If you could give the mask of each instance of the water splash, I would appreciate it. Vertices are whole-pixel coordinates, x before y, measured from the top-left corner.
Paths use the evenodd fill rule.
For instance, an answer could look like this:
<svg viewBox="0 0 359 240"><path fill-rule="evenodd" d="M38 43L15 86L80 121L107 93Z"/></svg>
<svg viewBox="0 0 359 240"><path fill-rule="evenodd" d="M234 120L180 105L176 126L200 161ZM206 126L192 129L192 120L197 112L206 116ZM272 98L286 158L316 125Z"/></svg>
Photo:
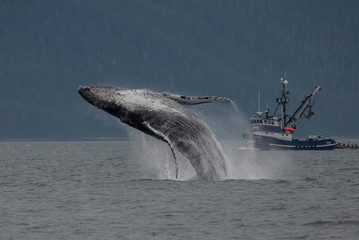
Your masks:
<svg viewBox="0 0 359 240"><path fill-rule="evenodd" d="M176 178L176 167L172 152L166 143L144 134L132 128L127 128L130 141L133 142L132 147L133 157L141 168L141 172L150 176L144 178L183 180L187 180L198 179L195 171L189 160L182 154L179 151L175 150L175 152L178 164L178 178ZM201 140L196 142L197 146L200 150L198 151L204 156L208 158L224 158L227 165L230 162L225 154L221 145L216 139L216 137L211 133L208 137L207 135ZM217 152L221 156L216 156ZM211 163L216 161L207 161Z"/></svg>
<svg viewBox="0 0 359 240"><path fill-rule="evenodd" d="M226 156L226 163L228 172L228 179L278 179L283 178L285 169L291 161L291 157L289 153L272 151L273 152L258 151L254 146L254 142L245 140L241 134L250 132L250 125L247 117L234 102L230 105L213 106L201 106L196 109L196 113L207 122L210 128L215 134L219 140Z"/></svg>
<svg viewBox="0 0 359 240"><path fill-rule="evenodd" d="M156 179L165 179L174 180L185 181L197 178L194 170L187 158L177 151L176 156L178 164L178 178L176 178L176 168L174 159L170 149L168 145L164 142L158 140L133 129L128 129L129 141L132 141L131 148L132 148L131 152L133 160L136 161L141 171L145 178Z"/></svg>
<svg viewBox="0 0 359 240"><path fill-rule="evenodd" d="M223 106L199 106L192 108L200 118L205 120L215 135L221 136L222 140L218 142L214 136L215 143L218 147L220 152L224 153L224 157L226 165L227 175L227 179L254 179L263 178L263 174L260 167L255 161L257 156L253 145L247 143L241 139L241 134L249 128L244 116L234 102L226 108ZM178 180L183 181L197 179L195 171L187 158L177 151L176 154L179 170L177 179L175 170L176 168L174 159L170 149L167 144L152 137L146 135L131 128L127 128L132 145L134 157L139 163L142 172L149 175L148 178ZM201 142L205 145L207 143Z"/></svg>
<svg viewBox="0 0 359 240"><path fill-rule="evenodd" d="M282 174L281 172L287 160L288 156L283 153L257 151L254 147L252 143L242 139L241 134L250 130L247 119L234 102L229 108L219 107L198 107L194 108L195 113L206 121L213 132L221 138L217 145L224 154L227 171L227 179L279 179ZM198 179L195 171L187 158L176 150L176 155L179 171L176 179L176 168L172 153L170 149L166 143L140 132L132 128L127 128L129 139L132 143L131 145L132 159L138 163L139 169L144 178L157 179L164 179L184 181Z"/></svg>

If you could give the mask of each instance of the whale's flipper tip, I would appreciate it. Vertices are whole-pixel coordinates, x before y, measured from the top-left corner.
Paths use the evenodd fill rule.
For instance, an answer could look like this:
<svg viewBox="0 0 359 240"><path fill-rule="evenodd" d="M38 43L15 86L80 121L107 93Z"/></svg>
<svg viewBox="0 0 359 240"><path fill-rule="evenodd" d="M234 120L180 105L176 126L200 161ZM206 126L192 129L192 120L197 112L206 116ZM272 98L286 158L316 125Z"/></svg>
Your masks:
<svg viewBox="0 0 359 240"><path fill-rule="evenodd" d="M228 98L223 97L205 96L199 97L193 96L189 96L179 95L167 93L162 93L162 95L177 102L181 104L188 105L193 105L206 103L221 102L233 103L233 101Z"/></svg>
<svg viewBox="0 0 359 240"><path fill-rule="evenodd" d="M234 103L231 99L223 97L222 99L224 103L225 102L230 103Z"/></svg>

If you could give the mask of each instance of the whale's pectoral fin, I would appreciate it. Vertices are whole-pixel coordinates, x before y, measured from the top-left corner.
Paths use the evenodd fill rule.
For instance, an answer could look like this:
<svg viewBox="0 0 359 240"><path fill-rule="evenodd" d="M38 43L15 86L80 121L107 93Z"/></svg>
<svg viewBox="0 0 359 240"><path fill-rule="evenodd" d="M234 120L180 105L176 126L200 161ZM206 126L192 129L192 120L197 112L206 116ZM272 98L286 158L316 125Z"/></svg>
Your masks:
<svg viewBox="0 0 359 240"><path fill-rule="evenodd" d="M177 102L181 104L188 105L192 105L205 103L220 102L227 102L232 103L232 101L228 98L223 97L205 96L201 97L189 96L178 95L167 93L162 93L162 95Z"/></svg>
<svg viewBox="0 0 359 240"><path fill-rule="evenodd" d="M175 168L176 172L176 179L178 179L179 166L178 163L176 156L175 151L171 144L167 142L172 152L174 158L175 164L176 170Z"/></svg>
<svg viewBox="0 0 359 240"><path fill-rule="evenodd" d="M174 158L175 163L175 167L176 179L178 179L178 175L179 169L178 161L176 157L175 150L172 143L171 142L168 138L167 136L166 136L161 132L152 127L148 122L143 122L144 125L150 130L158 136L169 145L170 148L173 156Z"/></svg>

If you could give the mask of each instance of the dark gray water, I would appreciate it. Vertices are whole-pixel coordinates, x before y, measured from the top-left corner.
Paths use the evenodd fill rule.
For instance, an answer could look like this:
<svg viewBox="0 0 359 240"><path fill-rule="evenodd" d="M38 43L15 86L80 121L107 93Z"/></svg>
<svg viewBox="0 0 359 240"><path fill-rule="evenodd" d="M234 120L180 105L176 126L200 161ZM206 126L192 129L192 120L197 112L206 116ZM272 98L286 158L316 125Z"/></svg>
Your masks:
<svg viewBox="0 0 359 240"><path fill-rule="evenodd" d="M0 239L331 239L359 239L359 151L338 150L330 151L281 152L277 151L261 152L244 146L239 142L229 142L221 143L229 159L230 179L223 181L208 181L196 180L190 165L182 162L179 181L174 180L174 170L170 152L162 142L30 142L0 143Z"/></svg>

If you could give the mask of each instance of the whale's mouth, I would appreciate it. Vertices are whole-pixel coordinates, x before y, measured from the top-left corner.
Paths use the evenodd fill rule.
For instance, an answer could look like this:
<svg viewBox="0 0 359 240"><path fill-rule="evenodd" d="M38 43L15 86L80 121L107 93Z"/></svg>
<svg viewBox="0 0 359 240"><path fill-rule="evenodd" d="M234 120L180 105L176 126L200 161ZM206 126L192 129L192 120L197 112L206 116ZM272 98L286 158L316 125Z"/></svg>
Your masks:
<svg viewBox="0 0 359 240"><path fill-rule="evenodd" d="M86 86L79 86L78 91L81 96L85 99L87 100L88 94L90 93L91 89L90 87Z"/></svg>
<svg viewBox="0 0 359 240"><path fill-rule="evenodd" d="M79 86L78 91L81 96L88 102L91 104L96 105L99 99L98 98L98 94L100 91L100 89L99 88L94 86L95 87L89 86Z"/></svg>

